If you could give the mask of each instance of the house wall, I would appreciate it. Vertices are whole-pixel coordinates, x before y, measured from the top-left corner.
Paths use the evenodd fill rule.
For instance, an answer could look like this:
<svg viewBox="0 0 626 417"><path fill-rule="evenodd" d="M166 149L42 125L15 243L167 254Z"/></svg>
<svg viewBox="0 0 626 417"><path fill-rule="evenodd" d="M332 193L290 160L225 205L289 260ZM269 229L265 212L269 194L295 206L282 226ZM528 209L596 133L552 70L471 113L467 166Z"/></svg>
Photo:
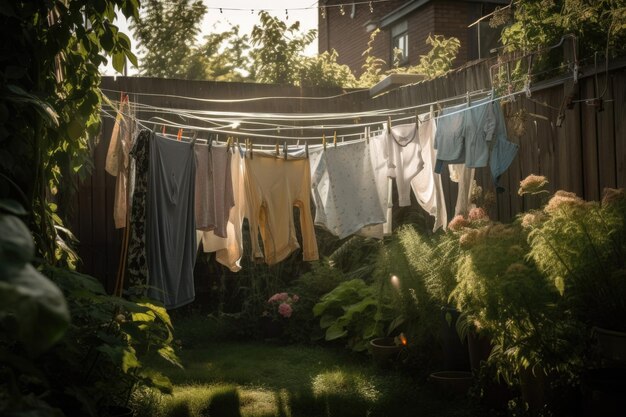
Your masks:
<svg viewBox="0 0 626 417"><path fill-rule="evenodd" d="M334 49L339 53L338 62L349 66L353 73L357 76L361 74L365 58L361 55L367 47L370 34L366 32L365 24L370 20L378 19L402 5L405 1L400 0L373 4L375 13L370 13L369 4L362 4L356 5L356 12L354 18L350 17L352 5L344 5L345 15L341 15L337 7L326 8L326 18L322 17L321 8L318 12L318 49L319 53L329 50ZM374 44L373 55L388 60L390 40L389 33L383 31L377 37ZM325 3L321 1L319 6L326 5L340 4L340 1L329 1Z"/></svg>
<svg viewBox="0 0 626 417"><path fill-rule="evenodd" d="M468 25L478 19L482 14L491 11L495 6L491 4L454 0L432 0L415 10L406 17L408 28L409 52L408 65L415 65L419 63L421 55L427 54L431 47L425 43L429 34L457 37L461 42L461 47L453 66L459 66L470 60L477 59L477 27L468 28ZM374 13L370 13L368 4L357 5L354 18L350 17L351 6L344 6L345 15L341 15L337 8L326 8L326 18L319 12L319 29L318 48L320 53L334 48L339 53L338 62L349 66L356 76L360 75L365 59L362 55L367 46L370 34L366 32L365 25L370 20L377 20L406 3L406 1L391 1L384 3L374 3ZM388 70L391 59L391 26L383 29L377 37L374 46L373 55L386 61ZM328 1L326 5L339 4L341 1Z"/></svg>

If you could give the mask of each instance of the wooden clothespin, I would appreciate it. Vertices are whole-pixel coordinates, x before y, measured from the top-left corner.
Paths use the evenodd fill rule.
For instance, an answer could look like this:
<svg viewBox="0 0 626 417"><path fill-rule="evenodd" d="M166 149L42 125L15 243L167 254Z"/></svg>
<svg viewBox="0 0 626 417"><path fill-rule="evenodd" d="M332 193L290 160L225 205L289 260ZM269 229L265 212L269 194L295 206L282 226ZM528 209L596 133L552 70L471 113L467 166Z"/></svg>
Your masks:
<svg viewBox="0 0 626 417"><path fill-rule="evenodd" d="M309 157L309 151L308 146L308 142L309 141L305 142L305 155L308 160Z"/></svg>
<svg viewBox="0 0 626 417"><path fill-rule="evenodd" d="M333 144L336 149L337 143L337 136L336 131L334 131L333 136Z"/></svg>
<svg viewBox="0 0 626 417"><path fill-rule="evenodd" d="M182 128L179 128L177 135L177 140L180 141L182 140L183 130Z"/></svg>
<svg viewBox="0 0 626 417"><path fill-rule="evenodd" d="M253 159L253 143L251 139L250 142L250 159Z"/></svg>
<svg viewBox="0 0 626 417"><path fill-rule="evenodd" d="M369 126L366 126L364 132L366 143L369 144Z"/></svg>
<svg viewBox="0 0 626 417"><path fill-rule="evenodd" d="M193 134L191 142L191 146L193 146L195 143L197 139L198 135L198 131L194 131Z"/></svg>
<svg viewBox="0 0 626 417"><path fill-rule="evenodd" d="M213 134L209 134L208 143L208 149L210 153L212 150Z"/></svg>
<svg viewBox="0 0 626 417"><path fill-rule="evenodd" d="M278 141L276 141L275 146L275 156L278 157L279 157L279 145Z"/></svg>
<svg viewBox="0 0 626 417"><path fill-rule="evenodd" d="M388 120L387 131L390 135L391 133L391 116L388 116Z"/></svg>
<svg viewBox="0 0 626 417"><path fill-rule="evenodd" d="M165 125L162 125L162 134L165 135L166 133L166 129Z"/></svg>
<svg viewBox="0 0 626 417"><path fill-rule="evenodd" d="M470 98L470 94L468 90L466 93L466 99L467 107L470 107L471 103Z"/></svg>
<svg viewBox="0 0 626 417"><path fill-rule="evenodd" d="M325 152L326 148L326 140L324 132L322 135L322 139L323 149Z"/></svg>
<svg viewBox="0 0 626 417"><path fill-rule="evenodd" d="M287 160L288 152L288 146L286 141L285 140L283 147L284 159Z"/></svg>
<svg viewBox="0 0 626 417"><path fill-rule="evenodd" d="M230 149L231 144L233 139L231 138L233 137L228 137L226 143L226 151L227 153Z"/></svg>

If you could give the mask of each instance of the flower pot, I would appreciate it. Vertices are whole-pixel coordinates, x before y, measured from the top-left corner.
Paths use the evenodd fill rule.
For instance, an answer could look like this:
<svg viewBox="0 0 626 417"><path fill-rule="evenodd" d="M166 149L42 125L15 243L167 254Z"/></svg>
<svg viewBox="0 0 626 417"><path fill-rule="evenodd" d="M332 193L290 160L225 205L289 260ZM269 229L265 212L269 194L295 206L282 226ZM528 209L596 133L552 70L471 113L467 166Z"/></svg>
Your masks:
<svg viewBox="0 0 626 417"><path fill-rule="evenodd" d="M473 380L471 372L465 371L440 371L430 374L429 379L443 392L452 396L465 396L473 383Z"/></svg>
<svg viewBox="0 0 626 417"><path fill-rule="evenodd" d="M456 328L456 324L460 315L459 310L444 307L441 312L440 327L440 335L443 353L443 370L452 371L469 371L470 369L468 350L464 340L462 342Z"/></svg>
<svg viewBox="0 0 626 417"><path fill-rule="evenodd" d="M602 368L586 371L581 378L581 385L583 397L583 415L586 417L599 416L608 417L621 416L626 408L626 385L624 381L626 377L626 369L620 368Z"/></svg>
<svg viewBox="0 0 626 417"><path fill-rule="evenodd" d="M370 351L371 351L374 363L379 366L384 366L388 365L397 358L403 346L396 345L394 338L388 337L384 337L382 338L377 338L370 341Z"/></svg>
<svg viewBox="0 0 626 417"><path fill-rule="evenodd" d="M596 338L601 355L608 361L617 365L620 364L626 364L626 333L595 327L594 326L593 331Z"/></svg>

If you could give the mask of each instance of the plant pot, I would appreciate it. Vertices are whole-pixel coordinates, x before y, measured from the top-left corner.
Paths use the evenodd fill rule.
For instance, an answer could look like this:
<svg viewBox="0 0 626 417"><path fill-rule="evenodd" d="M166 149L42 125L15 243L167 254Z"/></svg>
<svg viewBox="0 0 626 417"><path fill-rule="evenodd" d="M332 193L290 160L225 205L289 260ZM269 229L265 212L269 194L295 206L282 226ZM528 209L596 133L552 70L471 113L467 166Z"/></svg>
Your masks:
<svg viewBox="0 0 626 417"><path fill-rule="evenodd" d="M394 338L388 337L381 338L377 338L370 341L370 349L374 363L379 366L384 366L388 365L397 358L402 349L402 346L396 345Z"/></svg>
<svg viewBox="0 0 626 417"><path fill-rule="evenodd" d="M592 330L596 338L601 355L608 361L616 364L626 364L626 333L595 327Z"/></svg>
<svg viewBox="0 0 626 417"><path fill-rule="evenodd" d="M461 340L457 331L456 326L460 313L457 309L444 307L441 311L440 328L440 335L443 353L443 371L470 371L469 356L467 346L464 341Z"/></svg>
<svg viewBox="0 0 626 417"><path fill-rule="evenodd" d="M480 333L475 330L469 330L468 335L467 342L470 366L472 371L475 372L479 370L482 362L487 361L492 350L491 339L483 333Z"/></svg>
<svg viewBox="0 0 626 417"><path fill-rule="evenodd" d="M583 397L583 415L586 417L598 416L607 417L622 416L626 407L626 385L624 381L626 377L626 369L620 368L602 368L587 371L581 377L581 385Z"/></svg>
<svg viewBox="0 0 626 417"><path fill-rule="evenodd" d="M465 371L440 371L430 374L429 378L443 393L455 396L465 396L473 383L473 380L471 372Z"/></svg>

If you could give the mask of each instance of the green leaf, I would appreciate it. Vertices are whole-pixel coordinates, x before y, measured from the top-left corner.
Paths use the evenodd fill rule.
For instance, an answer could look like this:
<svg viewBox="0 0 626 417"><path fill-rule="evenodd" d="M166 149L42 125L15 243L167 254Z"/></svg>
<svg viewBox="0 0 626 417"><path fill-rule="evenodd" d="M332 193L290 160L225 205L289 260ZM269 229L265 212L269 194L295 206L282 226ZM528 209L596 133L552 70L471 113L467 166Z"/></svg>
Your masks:
<svg viewBox="0 0 626 417"><path fill-rule="evenodd" d="M557 289L560 295L563 296L565 289L565 284L564 280L562 276L559 276L555 277L555 286Z"/></svg>
<svg viewBox="0 0 626 417"><path fill-rule="evenodd" d="M122 73L124 72L125 59L126 55L122 52L117 52L113 54L112 59L112 63L113 67L117 72Z"/></svg>
<svg viewBox="0 0 626 417"><path fill-rule="evenodd" d="M4 311L14 314L18 323L18 338L30 356L37 356L48 349L62 338L69 325L70 317L67 305L62 293L58 287L35 269L31 264L7 263L3 261L0 265L0 304Z"/></svg>
<svg viewBox="0 0 626 417"><path fill-rule="evenodd" d="M144 383L148 386L153 387L157 389L161 392L167 394L171 394L173 389L171 382L167 377L156 371L149 369L143 369L138 373L139 377L143 379Z"/></svg>
<svg viewBox="0 0 626 417"><path fill-rule="evenodd" d="M33 105L34 109L53 126L58 126L58 115L50 105L36 96L28 93L20 87L16 85L8 84L7 89L15 95L7 95L7 100L17 103L25 103Z"/></svg>
<svg viewBox="0 0 626 417"><path fill-rule="evenodd" d="M30 261L34 255L35 248L33 240L27 227L19 218L12 215L4 215L0 214L0 230L3 230L0 234L0 262L4 263L19 264L23 264Z"/></svg>
<svg viewBox="0 0 626 417"><path fill-rule="evenodd" d="M158 350L158 354L163 358L172 364L182 369L183 369L183 367L175 351L172 346L165 346L159 349Z"/></svg>
<svg viewBox="0 0 626 417"><path fill-rule="evenodd" d="M10 199L0 199L0 210L17 216L25 216L29 214L19 203L14 200Z"/></svg>
<svg viewBox="0 0 626 417"><path fill-rule="evenodd" d="M336 323L332 325L326 330L325 339L326 341L330 341L338 339L346 336L348 333L344 326L338 323Z"/></svg>

